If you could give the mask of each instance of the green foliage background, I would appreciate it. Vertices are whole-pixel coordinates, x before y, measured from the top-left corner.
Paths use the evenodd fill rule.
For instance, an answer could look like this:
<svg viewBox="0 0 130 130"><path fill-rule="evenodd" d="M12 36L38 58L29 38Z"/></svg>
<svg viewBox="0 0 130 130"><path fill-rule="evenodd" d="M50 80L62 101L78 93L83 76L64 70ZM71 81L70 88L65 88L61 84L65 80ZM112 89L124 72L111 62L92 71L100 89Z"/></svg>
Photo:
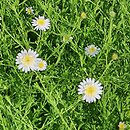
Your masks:
<svg viewBox="0 0 130 130"><path fill-rule="evenodd" d="M118 129L118 123L121 121L125 121L128 130L130 129L129 125L130 121L130 42L130 0L124 0L57 0L1 0L0 5L0 15L2 18L0 28L1 26L0 39L0 130L114 130ZM21 50L30 48L36 51L41 57L47 61L48 65L46 70L42 72L33 72L25 73L18 69L15 63L16 56ZM81 96L78 95L77 90L80 81L89 77L94 78L102 83L103 87L103 93L102 98L95 103L89 104L83 101ZM50 19L51 23L51 28L45 32L39 31L35 31L31 24L32 20L39 15L44 16ZM84 48L92 43L101 49L100 53L95 57L90 57L85 55ZM73 36L73 40L69 43L63 42L62 38L65 34ZM27 15L25 8L32 6L34 10L34 15ZM85 12L87 15L87 19L81 20L80 16L81 12ZM111 57L113 53L117 53L119 58L113 61ZM115 17L110 17L110 11L114 11L116 13Z"/></svg>

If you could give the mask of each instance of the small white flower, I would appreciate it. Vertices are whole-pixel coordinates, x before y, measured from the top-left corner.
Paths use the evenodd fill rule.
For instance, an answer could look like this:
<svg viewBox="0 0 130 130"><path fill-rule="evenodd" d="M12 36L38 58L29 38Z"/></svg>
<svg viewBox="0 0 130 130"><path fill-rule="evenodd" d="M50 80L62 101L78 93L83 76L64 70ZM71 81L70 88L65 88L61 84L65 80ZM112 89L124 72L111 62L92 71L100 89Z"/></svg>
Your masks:
<svg viewBox="0 0 130 130"><path fill-rule="evenodd" d="M95 99L100 99L101 98L100 94L101 96L103 89L102 91L103 86L102 88L101 83L98 82L100 81L95 81L95 79L87 78L85 79L87 80L83 80L78 87L79 87L78 90L78 94L82 94L83 96L83 100L84 100L89 103L95 102L97 100Z"/></svg>
<svg viewBox="0 0 130 130"><path fill-rule="evenodd" d="M45 30L49 29L50 25L50 20L49 19L45 19L44 16L40 16L37 18L33 19L32 24L33 27L34 25L36 31L37 30L42 30L47 31Z"/></svg>
<svg viewBox="0 0 130 130"><path fill-rule="evenodd" d="M2 20L1 16L0 19L1 20Z"/></svg>
<svg viewBox="0 0 130 130"><path fill-rule="evenodd" d="M98 48L94 45L90 45L87 47L85 47L85 51L87 55L94 56L99 53L100 49L101 48Z"/></svg>
<svg viewBox="0 0 130 130"><path fill-rule="evenodd" d="M126 124L123 122L119 122L119 126L118 124L119 130L124 130L126 128Z"/></svg>
<svg viewBox="0 0 130 130"><path fill-rule="evenodd" d="M32 7L26 7L26 13L29 14L34 14L34 9L33 11Z"/></svg>
<svg viewBox="0 0 130 130"><path fill-rule="evenodd" d="M38 54L34 51L30 49L28 51L26 50L22 51L19 53L18 54L16 58L16 64L18 64L18 69L23 69L21 70L27 72L31 70L32 70L32 71L37 69L36 65L37 61Z"/></svg>
<svg viewBox="0 0 130 130"><path fill-rule="evenodd" d="M41 59L42 58L38 58L37 61L37 69L38 71L42 71L46 69L47 67L47 62L46 61Z"/></svg>

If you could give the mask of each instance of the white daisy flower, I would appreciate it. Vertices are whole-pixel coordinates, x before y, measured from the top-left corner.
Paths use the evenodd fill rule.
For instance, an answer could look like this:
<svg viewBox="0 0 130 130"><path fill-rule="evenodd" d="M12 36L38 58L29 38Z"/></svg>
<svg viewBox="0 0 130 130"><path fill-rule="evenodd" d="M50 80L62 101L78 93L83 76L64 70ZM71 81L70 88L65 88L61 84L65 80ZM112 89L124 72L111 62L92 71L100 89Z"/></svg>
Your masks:
<svg viewBox="0 0 130 130"><path fill-rule="evenodd" d="M87 47L85 47L85 51L87 55L94 56L99 53L100 49L101 48L98 48L94 45L90 45Z"/></svg>
<svg viewBox="0 0 130 130"><path fill-rule="evenodd" d="M119 130L124 130L126 128L126 124L123 122L119 122L119 126L118 124Z"/></svg>
<svg viewBox="0 0 130 130"><path fill-rule="evenodd" d="M49 19L45 19L44 16L40 16L37 18L33 19L32 24L33 27L34 25L36 31L37 30L42 30L47 31L45 30L49 29L50 25L50 20Z"/></svg>
<svg viewBox="0 0 130 130"><path fill-rule="evenodd" d="M18 64L18 69L23 69L21 70L27 72L31 70L32 70L32 71L37 69L36 65L38 54L34 51L30 49L28 51L26 50L22 51L19 53L18 54L16 58L16 64Z"/></svg>
<svg viewBox="0 0 130 130"><path fill-rule="evenodd" d="M34 11L32 7L26 7L26 13L29 14L34 14Z"/></svg>
<svg viewBox="0 0 130 130"><path fill-rule="evenodd" d="M38 58L37 61L37 69L38 71L42 71L46 69L47 67L47 62L46 61L41 59L42 58Z"/></svg>
<svg viewBox="0 0 130 130"><path fill-rule="evenodd" d="M2 20L2 17L0 17L0 20Z"/></svg>
<svg viewBox="0 0 130 130"><path fill-rule="evenodd" d="M95 79L87 78L87 79L82 81L78 87L79 87L78 90L78 94L82 94L83 96L83 100L84 100L89 103L91 103L96 101L96 99L100 99L101 98L100 94L101 96L103 89L102 91L103 86L102 88L101 83L98 82L100 81L95 81Z"/></svg>

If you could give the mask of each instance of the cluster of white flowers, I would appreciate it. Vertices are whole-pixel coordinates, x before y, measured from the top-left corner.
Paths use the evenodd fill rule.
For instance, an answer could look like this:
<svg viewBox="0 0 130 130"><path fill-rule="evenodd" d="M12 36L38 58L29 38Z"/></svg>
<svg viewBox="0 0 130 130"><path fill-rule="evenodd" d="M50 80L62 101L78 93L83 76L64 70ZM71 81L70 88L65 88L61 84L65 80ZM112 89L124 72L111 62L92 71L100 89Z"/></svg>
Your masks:
<svg viewBox="0 0 130 130"><path fill-rule="evenodd" d="M34 51L30 49L28 51L26 50L19 52L16 59L16 64L18 65L18 69L23 69L21 70L27 72L31 70L33 71L36 70L40 71L45 70L47 66L47 62L46 61L41 59L42 58L38 58L38 54ZM100 94L101 95L103 91L102 88L103 88L99 82L100 81L95 81L95 79L87 78L87 79L82 81L78 87L78 94L82 94L83 96L83 100L84 100L89 103L95 102L96 100L101 98ZM35 28L33 29L37 30L41 30L46 31L50 26L50 20L45 18L44 16L40 16L37 18L33 19L32 24ZM87 47L85 47L85 50L86 54L92 56L92 57L99 53L100 49L98 48L94 45L90 45ZM73 39L74 38L70 36L72 35L67 35L67 34L63 36L63 42L65 42L67 43ZM34 12L34 10L30 7L26 8L26 9L27 14L33 14ZM81 14L82 18L86 18L86 14L84 13Z"/></svg>
<svg viewBox="0 0 130 130"><path fill-rule="evenodd" d="M45 17L44 16L40 16L37 18L36 16L34 20L33 18L32 25L32 26L36 27L33 29L37 30L41 30L46 31L48 28L49 30L50 24L50 20L49 19L45 19ZM26 13L30 15L30 14L34 14L34 11L32 7L26 7Z"/></svg>
<svg viewBox="0 0 130 130"><path fill-rule="evenodd" d="M47 66L47 62L46 61L41 59L42 58L38 58L38 54L34 51L30 49L28 50L24 50L19 53L18 54L16 58L16 64L18 65L18 69L23 69L21 70L25 72L32 71L36 71L34 70L41 71L45 70ZM40 16L37 18L33 19L32 24L32 26L36 27L33 29L37 30L41 30L46 31L48 28L49 30L50 25L50 21L49 19L45 19L44 16ZM26 7L26 13L30 15L30 14L34 14L34 11L32 7Z"/></svg>
<svg viewBox="0 0 130 130"><path fill-rule="evenodd" d="M30 49L27 51L28 50L24 50L19 53L18 54L16 58L16 64L18 65L18 69L22 69L22 71L27 72L32 70L33 71L35 70L40 71L45 70L47 66L47 62L46 61L41 59L42 58L38 58L38 54L34 51Z"/></svg>
<svg viewBox="0 0 130 130"><path fill-rule="evenodd" d="M30 49L28 51L26 50L19 52L16 59L16 64L18 64L18 68L23 70L21 71L23 71L27 72L31 70L33 71L36 70L41 71L46 69L47 63L46 61L41 59L42 58L37 58L38 56L38 54L34 51ZM78 94L82 94L83 96L83 100L84 100L89 103L95 102L96 100L101 98L100 94L101 95L103 90L101 89L103 88L99 82L100 81L95 81L95 79L87 78L87 79L82 81L78 87ZM33 19L32 24L35 28L33 29L37 30L41 30L46 31L50 26L50 20L45 18L44 16L40 16L37 18ZM99 53L100 49L98 48L94 45L90 45L87 47L85 47L85 50L86 54L92 56L92 57ZM67 42L66 43L72 40L74 38L67 34L63 36L63 42ZM34 9L33 11L32 7L28 7L27 9L26 7L26 13L28 14L32 14L34 13ZM86 18L86 14L84 13L81 14L82 18Z"/></svg>
<svg viewBox="0 0 130 130"><path fill-rule="evenodd" d="M100 81L96 81L95 79L87 78L87 79L82 81L78 87L79 87L78 90L78 94L82 94L83 96L83 100L84 100L89 103L95 102L97 100L95 99L99 99L101 98L100 94L101 95L103 91L102 89L104 88L100 85L102 84L98 82ZM96 46L92 44L87 47L85 47L85 51L86 55L92 56L93 57L97 55L99 53L100 49L101 48L96 47Z"/></svg>
<svg viewBox="0 0 130 130"><path fill-rule="evenodd" d="M36 71L34 70L41 71L45 70L47 66L47 62L44 60L40 58L38 58L39 55L34 51L30 49L28 50L24 50L19 53L18 54L16 58L16 64L18 65L18 69L23 69L21 70L25 72L32 71ZM78 94L82 94L82 99L89 103L97 102L96 101L96 100L101 98L101 94L103 93L103 88L100 82L95 80L94 78L86 78L86 80L81 81L79 85L78 86ZM40 16L33 19L32 24L33 25L35 30L41 30L46 31L50 26L50 20L45 18L44 16ZM100 49L101 48L96 47L96 46L92 44L86 47L85 48L85 53L90 56L94 57L95 56L99 53ZM74 38L69 35L64 35L63 38L63 42L65 42L67 43L71 41ZM118 126L120 130L124 130L126 128L126 124L123 122L119 122L119 124ZM33 11L32 7L28 7L27 9L26 7L26 13L29 14L34 14L34 9ZM81 18L84 19L87 17L85 12L82 12L81 14ZM115 60L119 57L118 56L117 54L113 54L112 59ZM110 14L113 18L115 16L115 12L111 12ZM1 21L1 16L0 19Z"/></svg>

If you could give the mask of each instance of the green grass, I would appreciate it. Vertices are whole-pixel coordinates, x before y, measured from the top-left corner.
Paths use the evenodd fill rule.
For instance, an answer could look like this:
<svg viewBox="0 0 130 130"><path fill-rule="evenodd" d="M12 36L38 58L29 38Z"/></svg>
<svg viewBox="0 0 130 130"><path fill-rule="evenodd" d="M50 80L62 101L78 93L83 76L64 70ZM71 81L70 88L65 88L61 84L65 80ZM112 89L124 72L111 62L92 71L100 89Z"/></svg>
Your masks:
<svg viewBox="0 0 130 130"><path fill-rule="evenodd" d="M125 121L128 130L130 129L130 61L130 0L69 0L69 2L62 0L23 0L2 0L0 3L0 16L2 16L0 38L0 130L117 130L119 121ZM31 48L39 53L40 57L46 60L48 64L47 69L41 72L33 72L25 73L18 69L15 60L18 53L25 48L26 49ZM77 92L78 86L81 81L89 77L94 78L102 83L103 87L103 91L102 98L94 103L90 104L83 101L81 96ZM31 23L33 18L37 17L39 15L43 15L51 20L51 28L45 32L41 31L35 31ZM92 43L100 48L101 50L97 56L91 57L85 55L84 48ZM74 38L72 41L68 43L63 42L62 39L65 34L70 35ZM35 15L27 15L24 8L32 6L35 12ZM87 18L83 20L80 19L80 15L83 11L87 14ZM113 53L117 53L119 58L116 61L111 58ZM114 18L109 15L112 10L117 14Z"/></svg>

